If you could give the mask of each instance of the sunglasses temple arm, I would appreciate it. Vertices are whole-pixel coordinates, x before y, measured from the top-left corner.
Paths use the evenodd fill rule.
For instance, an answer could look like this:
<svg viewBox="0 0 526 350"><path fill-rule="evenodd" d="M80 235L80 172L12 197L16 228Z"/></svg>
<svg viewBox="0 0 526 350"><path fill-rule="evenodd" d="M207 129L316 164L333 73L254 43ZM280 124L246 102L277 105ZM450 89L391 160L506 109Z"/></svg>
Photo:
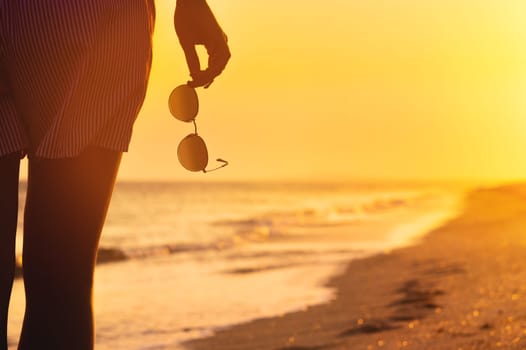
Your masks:
<svg viewBox="0 0 526 350"><path fill-rule="evenodd" d="M206 173L214 171L222 168L227 166L229 164L228 161L224 160L220 158L219 158L215 160L222 163L224 163L219 166L215 168L208 170L204 169L203 172Z"/></svg>

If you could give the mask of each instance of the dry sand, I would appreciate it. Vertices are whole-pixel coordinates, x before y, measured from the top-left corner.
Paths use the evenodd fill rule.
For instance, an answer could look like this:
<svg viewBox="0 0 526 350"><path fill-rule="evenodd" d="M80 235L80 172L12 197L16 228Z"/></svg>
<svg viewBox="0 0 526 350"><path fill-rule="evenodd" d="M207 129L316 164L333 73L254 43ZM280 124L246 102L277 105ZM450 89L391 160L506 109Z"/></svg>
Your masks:
<svg viewBox="0 0 526 350"><path fill-rule="evenodd" d="M217 332L215 336L190 342L184 345L193 350L261 350L392 349L526 349L526 184L489 189L480 189L467 194L462 214L429 234L417 245L377 256L351 262L343 275L334 278L329 285L338 291L335 301L279 317L262 319Z"/></svg>

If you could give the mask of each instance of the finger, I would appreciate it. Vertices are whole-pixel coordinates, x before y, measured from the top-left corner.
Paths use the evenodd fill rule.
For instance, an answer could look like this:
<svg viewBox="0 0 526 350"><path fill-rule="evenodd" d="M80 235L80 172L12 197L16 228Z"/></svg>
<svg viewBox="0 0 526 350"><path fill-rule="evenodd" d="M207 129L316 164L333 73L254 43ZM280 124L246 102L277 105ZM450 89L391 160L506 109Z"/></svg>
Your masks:
<svg viewBox="0 0 526 350"><path fill-rule="evenodd" d="M231 56L230 50L226 41L222 41L214 45L211 49L207 48L209 56L208 63L208 69L213 72L217 72L218 74L223 71L227 64Z"/></svg>
<svg viewBox="0 0 526 350"><path fill-rule="evenodd" d="M195 88L199 87L203 87L208 88L213 81L213 77L212 77L205 71L201 71L192 76L193 80L188 82L188 85Z"/></svg>
<svg viewBox="0 0 526 350"><path fill-rule="evenodd" d="M205 89L209 88L210 86L213 82L213 80L211 81L199 81L193 80L187 82L187 85L193 88L203 87Z"/></svg>
<svg viewBox="0 0 526 350"><path fill-rule="evenodd" d="M228 62L231 56L230 51L226 42L227 41L222 41L213 46L208 45L206 48L209 56L208 61L208 67L204 72L204 76L211 81L220 74L221 74Z"/></svg>
<svg viewBox="0 0 526 350"><path fill-rule="evenodd" d="M210 81L209 83L204 86L204 89L208 89L214 81L215 80Z"/></svg>
<svg viewBox="0 0 526 350"><path fill-rule="evenodd" d="M192 76L197 73L201 71L199 57L197 53L195 45L191 44L187 44L182 47L184 52L188 68L189 68L190 74Z"/></svg>

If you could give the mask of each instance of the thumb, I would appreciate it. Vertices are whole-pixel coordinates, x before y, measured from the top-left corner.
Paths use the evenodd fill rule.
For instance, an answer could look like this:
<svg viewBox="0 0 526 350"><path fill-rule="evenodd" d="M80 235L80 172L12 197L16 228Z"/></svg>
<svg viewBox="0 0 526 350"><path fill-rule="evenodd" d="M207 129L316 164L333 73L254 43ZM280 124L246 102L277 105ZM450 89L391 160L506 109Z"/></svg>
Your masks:
<svg viewBox="0 0 526 350"><path fill-rule="evenodd" d="M185 56L188 68L189 68L190 74L192 76L200 72L200 62L199 57L197 53L195 45L190 43L188 44L182 45L182 46Z"/></svg>

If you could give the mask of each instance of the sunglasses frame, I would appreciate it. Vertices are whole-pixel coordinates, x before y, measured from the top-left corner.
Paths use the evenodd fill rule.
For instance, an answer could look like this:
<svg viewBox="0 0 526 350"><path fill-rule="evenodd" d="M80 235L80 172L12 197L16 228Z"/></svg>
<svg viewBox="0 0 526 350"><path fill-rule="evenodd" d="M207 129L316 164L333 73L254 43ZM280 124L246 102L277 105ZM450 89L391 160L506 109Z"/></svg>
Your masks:
<svg viewBox="0 0 526 350"><path fill-rule="evenodd" d="M168 103L170 112L174 118L185 123L192 122L194 126L194 133L188 135L180 141L178 148L178 158L181 165L187 170L195 172L201 171L206 173L220 169L229 165L228 161L219 158L215 159L222 164L215 168L206 170L209 158L206 144L203 139L199 136L196 119L199 111L199 101L197 91L192 87L187 84L176 86L170 95ZM195 159L191 158L200 158L194 156L197 147L202 148L198 151L204 153L206 160L200 159L204 165L194 167ZM190 144L189 139L193 138L193 145ZM183 147L185 142L190 146ZM187 102L190 97L194 101ZM185 155L188 151L191 155ZM188 159L190 164L186 163ZM189 150L193 147L193 151Z"/></svg>

